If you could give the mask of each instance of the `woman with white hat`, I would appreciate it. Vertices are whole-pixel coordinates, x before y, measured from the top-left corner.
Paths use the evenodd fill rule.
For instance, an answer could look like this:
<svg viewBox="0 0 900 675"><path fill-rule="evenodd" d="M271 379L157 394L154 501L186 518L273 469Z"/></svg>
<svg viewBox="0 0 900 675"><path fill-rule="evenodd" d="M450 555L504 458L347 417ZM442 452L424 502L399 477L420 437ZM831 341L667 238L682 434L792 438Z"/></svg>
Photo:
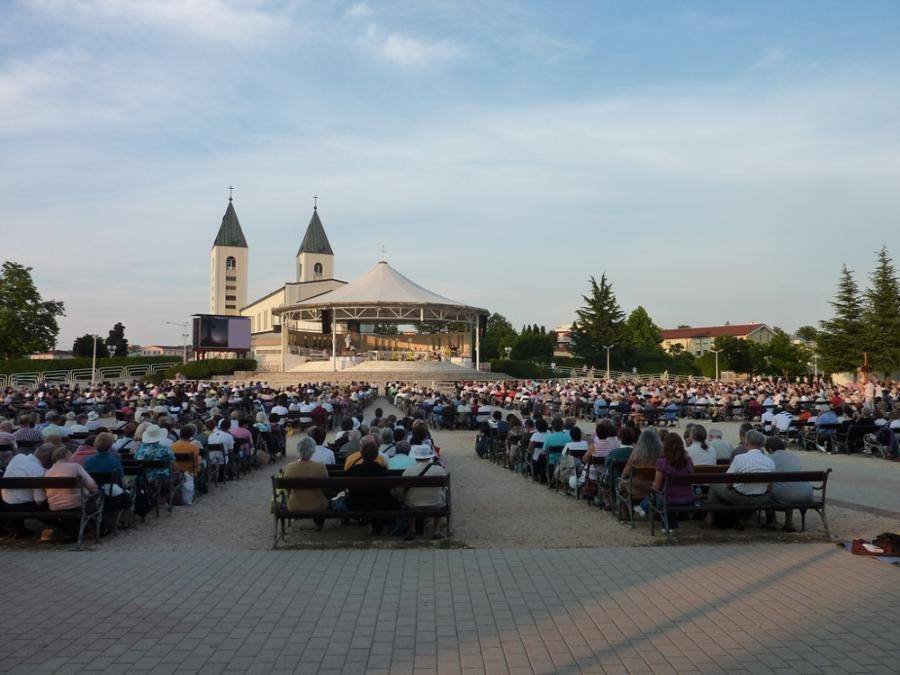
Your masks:
<svg viewBox="0 0 900 675"><path fill-rule="evenodd" d="M144 429L141 439L141 443L135 453L135 460L167 460L170 464L174 462L174 455L170 447L166 430L156 424L150 424ZM149 480L163 479L167 481L171 475L171 467L164 469L151 469L146 472Z"/></svg>
<svg viewBox="0 0 900 675"><path fill-rule="evenodd" d="M430 476L447 476L447 471L435 461L435 453L432 446L425 444L411 446L410 455L416 462L403 471L402 477ZM404 503L409 508L416 508L439 507L445 505L445 496L444 489L440 487L419 487L407 489L404 498ZM413 540L417 534L424 534L424 518L410 518L409 529L406 540ZM440 517L434 517L433 522L433 538L440 538L439 529Z"/></svg>

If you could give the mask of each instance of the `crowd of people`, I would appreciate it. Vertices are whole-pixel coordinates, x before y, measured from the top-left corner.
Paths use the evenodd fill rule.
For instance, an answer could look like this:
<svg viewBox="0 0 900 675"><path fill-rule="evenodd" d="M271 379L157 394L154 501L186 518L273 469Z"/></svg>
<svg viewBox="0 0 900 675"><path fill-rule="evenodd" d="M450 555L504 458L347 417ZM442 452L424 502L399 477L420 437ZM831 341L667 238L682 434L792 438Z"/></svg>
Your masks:
<svg viewBox="0 0 900 675"><path fill-rule="evenodd" d="M54 517L54 513L81 507L86 498L88 511L101 499L104 511L131 510L142 516L162 500L191 502L193 495L208 491L209 482L235 478L252 466L268 462L271 456L285 453L288 435L297 419L320 420L323 440L324 428L343 415L345 420L365 407L378 391L367 383L342 386L309 384L275 390L262 383L244 386L204 382L164 382L158 385L102 383L94 386L43 384L33 389L7 388L0 399L0 411L6 419L0 422L0 475L6 478L79 477L84 495L73 489L22 490L2 489L0 511L3 526L11 528L17 538L31 533L17 513L47 511L42 539L72 539L79 523ZM115 485L98 485L94 477L101 474L118 476ZM157 462L129 477L125 465ZM107 530L120 519L105 519Z"/></svg>
<svg viewBox="0 0 900 675"><path fill-rule="evenodd" d="M764 379L734 383L684 380L680 381L628 379L618 379L500 382L483 382L459 385L453 392L440 391L424 386L388 384L387 393L397 406L409 411L418 410L440 426L477 428L491 419L495 411L515 411L526 416L537 413L545 417L574 417L594 420L608 418L619 424L623 420L672 426L683 418L716 422L733 421L760 422L766 431L798 435L805 430L809 441L803 447L814 447L825 452L835 450L831 441L835 428L844 423L870 427L870 439L861 437L843 448L848 452L878 448L882 457L896 459L900 453L900 383L870 380L863 384L834 385L819 378L811 382Z"/></svg>

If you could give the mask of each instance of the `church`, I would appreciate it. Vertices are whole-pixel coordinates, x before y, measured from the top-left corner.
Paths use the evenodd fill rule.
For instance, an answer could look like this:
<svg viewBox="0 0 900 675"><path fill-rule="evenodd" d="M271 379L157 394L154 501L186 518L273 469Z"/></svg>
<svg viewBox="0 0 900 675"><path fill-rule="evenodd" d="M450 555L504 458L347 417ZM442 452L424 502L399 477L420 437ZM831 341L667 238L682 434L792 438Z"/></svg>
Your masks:
<svg viewBox="0 0 900 675"><path fill-rule="evenodd" d="M382 259L366 273L348 283L334 277L334 253L315 205L294 260L295 279L255 300L248 301L248 244L230 196L222 221L210 251L210 315L249 317L251 330L251 351L261 372L335 372L386 361L421 364L433 369L436 365L477 369L480 365L480 340L489 312L431 292L407 278Z"/></svg>

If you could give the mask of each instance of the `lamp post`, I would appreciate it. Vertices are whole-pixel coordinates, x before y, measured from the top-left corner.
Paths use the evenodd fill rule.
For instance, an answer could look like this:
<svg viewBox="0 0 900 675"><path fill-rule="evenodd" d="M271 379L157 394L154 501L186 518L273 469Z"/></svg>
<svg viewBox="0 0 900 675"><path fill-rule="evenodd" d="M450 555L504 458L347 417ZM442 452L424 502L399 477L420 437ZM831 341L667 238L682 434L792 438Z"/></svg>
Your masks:
<svg viewBox="0 0 900 675"><path fill-rule="evenodd" d="M93 336L93 345L92 366L91 387L95 386L96 380L96 367L97 349L97 345L98 335L94 334Z"/></svg>
<svg viewBox="0 0 900 675"><path fill-rule="evenodd" d="M509 360L511 355L512 347L508 346L504 347L504 349L506 355L506 359Z"/></svg>
<svg viewBox="0 0 900 675"><path fill-rule="evenodd" d="M616 345L613 344L609 345L604 345L604 349L606 350L606 380L610 379L610 350Z"/></svg>
<svg viewBox="0 0 900 675"><path fill-rule="evenodd" d="M719 353L724 350L720 349L712 349L712 348L707 350L715 354L715 380L719 382Z"/></svg>
<svg viewBox="0 0 900 675"><path fill-rule="evenodd" d="M178 326L182 328L183 345L183 363L187 364L187 339L189 335L188 332L188 326L189 322L187 321L179 323L175 322L167 321L166 324L171 325Z"/></svg>
<svg viewBox="0 0 900 675"><path fill-rule="evenodd" d="M818 378L818 366L817 368L818 358L819 358L817 354L813 354L812 359L813 359L814 373L814 380L815 382Z"/></svg>

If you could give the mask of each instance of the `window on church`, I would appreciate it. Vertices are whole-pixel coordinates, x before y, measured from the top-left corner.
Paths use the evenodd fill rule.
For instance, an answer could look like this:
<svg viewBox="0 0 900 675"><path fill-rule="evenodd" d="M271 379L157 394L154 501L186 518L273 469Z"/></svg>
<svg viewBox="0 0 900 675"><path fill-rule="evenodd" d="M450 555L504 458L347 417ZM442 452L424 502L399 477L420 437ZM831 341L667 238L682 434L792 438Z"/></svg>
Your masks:
<svg viewBox="0 0 900 675"><path fill-rule="evenodd" d="M226 270L235 270L236 268L236 259L232 256L228 256L226 259Z"/></svg>
<svg viewBox="0 0 900 675"><path fill-rule="evenodd" d="M323 275L323 267L321 263L316 263L314 267L314 278L318 279L322 277Z"/></svg>

